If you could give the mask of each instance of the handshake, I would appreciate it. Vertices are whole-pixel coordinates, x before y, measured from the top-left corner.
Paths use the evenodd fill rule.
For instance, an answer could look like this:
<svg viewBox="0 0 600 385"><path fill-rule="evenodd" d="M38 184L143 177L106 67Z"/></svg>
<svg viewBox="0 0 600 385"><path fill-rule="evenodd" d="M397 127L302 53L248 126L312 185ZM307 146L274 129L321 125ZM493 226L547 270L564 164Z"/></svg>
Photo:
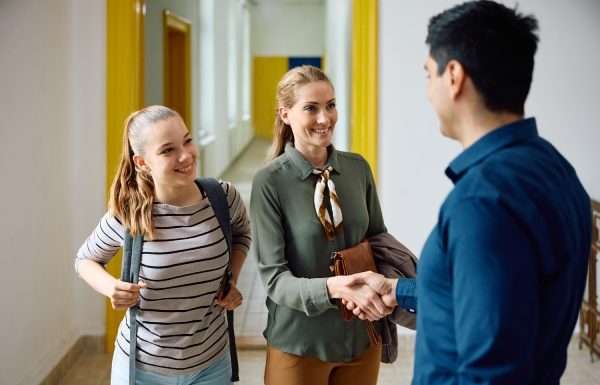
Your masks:
<svg viewBox="0 0 600 385"><path fill-rule="evenodd" d="M327 281L327 287L330 297L334 299L340 299L343 304L348 310L352 311L354 315L363 320L376 321L392 313L397 304L396 295L396 287L398 280L387 278L382 275L369 271L351 275L330 277Z"/></svg>

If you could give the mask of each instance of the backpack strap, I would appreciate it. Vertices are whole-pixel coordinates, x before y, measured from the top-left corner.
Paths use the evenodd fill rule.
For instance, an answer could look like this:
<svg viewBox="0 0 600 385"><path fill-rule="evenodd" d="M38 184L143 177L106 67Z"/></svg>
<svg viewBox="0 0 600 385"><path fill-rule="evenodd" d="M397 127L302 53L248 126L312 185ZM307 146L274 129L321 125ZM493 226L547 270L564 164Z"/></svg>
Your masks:
<svg viewBox="0 0 600 385"><path fill-rule="evenodd" d="M229 291L230 285L229 281L232 279L231 263L232 235L231 222L227 197L220 183L215 178L198 178L196 181L197 185L204 191L214 211L220 226L225 236L229 252L229 262L223 284L223 295ZM227 317L230 353L232 370L231 382L235 382L239 381L239 368L234 329L234 313L232 309L226 312Z"/></svg>
<svg viewBox="0 0 600 385"><path fill-rule="evenodd" d="M139 235L132 237L128 229L126 230L124 242L124 251L122 265L121 281L132 283L137 283L139 279L139 274L143 240L143 236ZM135 385L136 377L136 358L137 336L137 312L138 308L136 304L128 309L130 325L130 341L129 364L129 385Z"/></svg>
<svg viewBox="0 0 600 385"><path fill-rule="evenodd" d="M229 251L231 252L232 242L232 234L230 214L226 195L220 183L215 178L197 178L195 182L202 190L206 195L214 211L220 226L226 239Z"/></svg>

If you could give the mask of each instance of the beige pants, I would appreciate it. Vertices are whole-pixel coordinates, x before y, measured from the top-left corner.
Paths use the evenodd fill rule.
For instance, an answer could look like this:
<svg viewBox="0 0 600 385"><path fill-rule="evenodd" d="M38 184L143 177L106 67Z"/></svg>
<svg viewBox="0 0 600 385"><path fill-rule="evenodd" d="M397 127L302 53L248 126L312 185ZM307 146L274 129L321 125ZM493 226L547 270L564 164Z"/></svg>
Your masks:
<svg viewBox="0 0 600 385"><path fill-rule="evenodd" d="M372 345L364 354L349 362L325 362L313 357L303 357L283 352L268 345L264 380L266 385L376 385L380 363L381 351L381 345Z"/></svg>

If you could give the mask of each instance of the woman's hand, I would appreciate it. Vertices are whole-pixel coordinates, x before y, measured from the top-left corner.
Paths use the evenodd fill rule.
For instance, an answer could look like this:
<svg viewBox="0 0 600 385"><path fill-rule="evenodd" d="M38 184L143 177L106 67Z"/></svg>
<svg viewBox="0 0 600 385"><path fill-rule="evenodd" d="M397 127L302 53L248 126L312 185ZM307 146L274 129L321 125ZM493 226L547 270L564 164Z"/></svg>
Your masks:
<svg viewBox="0 0 600 385"><path fill-rule="evenodd" d="M145 283L141 281L136 284L116 280L108 296L110 298L113 309L120 310L127 309L135 305L139 302L140 294L140 289L146 287Z"/></svg>
<svg viewBox="0 0 600 385"><path fill-rule="evenodd" d="M327 281L327 287L331 298L341 299L346 306L349 302L354 307L359 308L364 318L373 321L380 319L391 313L393 308L387 306L383 301L380 294L363 281L352 276L336 276L330 277Z"/></svg>
<svg viewBox="0 0 600 385"><path fill-rule="evenodd" d="M394 279L386 278L382 275L371 272L363 272L351 276L354 280L355 283L359 283L366 284L380 295L383 303L388 307L392 309L397 306L396 295L396 287L398 280ZM361 319L368 319L368 314L361 309L355 302L344 300L342 301L348 310L352 311L354 315Z"/></svg>
<svg viewBox="0 0 600 385"><path fill-rule="evenodd" d="M243 297L240 292L237 288L234 282L230 282L230 287L228 293L223 298L222 294L217 295L216 303L222 307L227 310L232 310L240 306L243 300Z"/></svg>

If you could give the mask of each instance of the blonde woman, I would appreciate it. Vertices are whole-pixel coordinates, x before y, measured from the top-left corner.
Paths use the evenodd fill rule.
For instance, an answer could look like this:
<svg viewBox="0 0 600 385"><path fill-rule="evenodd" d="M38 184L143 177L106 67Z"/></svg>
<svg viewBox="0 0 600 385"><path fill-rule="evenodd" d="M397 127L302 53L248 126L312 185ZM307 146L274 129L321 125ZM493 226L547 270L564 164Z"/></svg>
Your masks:
<svg viewBox="0 0 600 385"><path fill-rule="evenodd" d="M264 334L268 343L265 379L266 385L329 385L376 385L382 347L370 343L365 322L358 319L343 321L336 301L343 299L359 306L368 319L378 319L390 312L377 294L367 286L351 285L346 277L331 277L329 262L330 252L354 246L366 238L386 231L371 171L367 162L359 155L336 150L331 143L337 115L333 86L324 73L316 67L304 66L290 70L280 81L277 91L277 110L271 160L254 178L251 199L251 213L256 254L259 272L267 292L268 323Z"/></svg>
<svg viewBox="0 0 600 385"><path fill-rule="evenodd" d="M205 194L195 182L196 174L197 150L182 119L175 111L163 106L151 106L131 114L125 123L121 161L110 192L109 209L76 254L76 270L83 279L98 292L109 298L114 309L127 309L137 304L139 308L137 319L136 383L145 385L162 384L230 384L231 368L227 346L227 327L223 309L233 309L241 304L242 296L235 286L250 243L249 223L244 205L237 190L228 182L220 182L228 200L232 234L232 247L230 252L223 232ZM123 245L126 229L134 236L144 236L139 283L123 283L105 271L104 267ZM131 321L128 313L120 324L115 346L111 378L111 385L128 384L129 326ZM218 291L229 261L232 269L231 289L223 299Z"/></svg>

